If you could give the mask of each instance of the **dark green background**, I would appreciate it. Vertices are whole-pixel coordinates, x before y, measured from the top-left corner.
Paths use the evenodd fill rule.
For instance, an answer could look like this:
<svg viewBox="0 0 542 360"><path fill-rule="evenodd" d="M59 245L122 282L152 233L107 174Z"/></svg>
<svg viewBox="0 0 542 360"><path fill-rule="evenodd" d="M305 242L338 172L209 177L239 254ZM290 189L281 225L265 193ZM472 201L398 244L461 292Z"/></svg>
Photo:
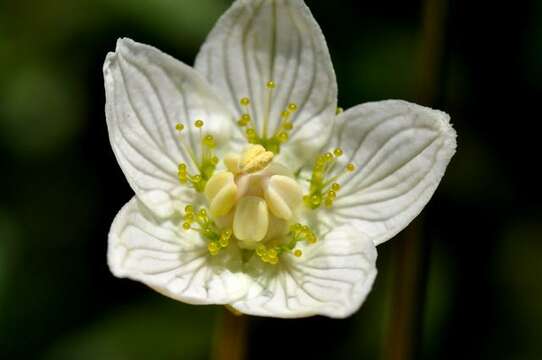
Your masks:
<svg viewBox="0 0 542 360"><path fill-rule="evenodd" d="M0 1L0 359L206 359L220 307L190 306L167 299L136 282L115 279L106 266L107 232L113 218L132 193L110 149L104 115L104 96L101 66L107 52L113 50L116 38L124 36L156 46L189 64L218 16L230 5L226 0L186 0ZM422 235L432 244L420 359L542 359L542 218L539 176L541 133L535 130L540 121L542 86L542 2L449 1L443 42L444 51L435 105L451 114L458 135L458 151L433 199L425 209ZM422 1L307 1L327 38L338 79L341 105L346 108L361 102L392 98L416 100L420 85L419 61ZM249 352L251 358L380 359L392 344L389 334L394 263L391 254L400 237L379 247L379 276L365 305L355 316L342 321L319 318L293 320L253 319L250 324Z"/></svg>

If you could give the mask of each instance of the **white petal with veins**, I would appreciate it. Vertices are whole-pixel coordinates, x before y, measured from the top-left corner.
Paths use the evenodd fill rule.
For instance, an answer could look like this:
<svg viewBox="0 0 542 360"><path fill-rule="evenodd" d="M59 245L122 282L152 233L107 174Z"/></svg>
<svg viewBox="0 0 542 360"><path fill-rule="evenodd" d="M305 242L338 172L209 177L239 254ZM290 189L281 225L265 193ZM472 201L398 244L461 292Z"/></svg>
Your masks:
<svg viewBox="0 0 542 360"><path fill-rule="evenodd" d="M364 230L378 245L394 236L405 227L418 215L435 191L456 148L456 134L449 122L449 117L446 113L404 101L389 100L362 104L346 111L339 116L335 141L344 151L344 160L356 164L357 170L341 179L342 187L332 208L321 212L319 219L330 226L358 220Z"/></svg>
<svg viewBox="0 0 542 360"><path fill-rule="evenodd" d="M356 311L364 301L371 288L377 273L375 265L377 255L375 246L353 223L336 228L327 234L317 243L303 248L303 255L297 258L290 254L283 255L278 265L262 265L260 259L255 259L248 265L253 267L247 271L252 279L247 294L243 299L232 303L233 307L246 314L287 318L292 318L321 315L337 318L347 317Z"/></svg>
<svg viewBox="0 0 542 360"><path fill-rule="evenodd" d="M189 153L181 145L175 125L181 121L187 126L183 134L188 145L199 152L199 135L191 124L198 119L206 121L205 131L214 135L217 143L225 147L230 139L233 117L204 79L193 69L152 47L138 43L128 39L119 39L115 53L109 53L103 67L106 93L106 115L111 145L118 161L131 186L136 193L147 205L165 216L172 215L164 211L173 208L161 201L157 207L156 202L169 196L182 194L188 189L180 185L176 175L179 162L187 163L190 170L195 170L194 163ZM163 193L156 199L159 190ZM155 195L147 195L150 191Z"/></svg>
<svg viewBox="0 0 542 360"><path fill-rule="evenodd" d="M237 0L219 20L203 45L196 60L195 68L203 74L211 84L220 89L227 102L238 117L244 112L238 101L245 96L251 100L252 117L260 134L272 134L279 125L281 112L291 103L297 104L298 109L293 115L294 128L280 155L294 170L303 162L311 159L330 136L336 109L337 86L334 72L325 40L319 27L306 5L300 0ZM272 103L268 103L269 90L264 86L271 80L277 83L271 97Z"/></svg>
<svg viewBox="0 0 542 360"><path fill-rule="evenodd" d="M175 218L164 221L157 218L135 197L120 210L113 223L109 234L108 263L113 274L118 277L126 277L142 282L163 294L180 301L196 304L223 304L231 302L243 295L246 289L246 277L241 271L241 257L238 249L229 248L218 256L211 257L207 249L207 243L194 233L182 231Z"/></svg>

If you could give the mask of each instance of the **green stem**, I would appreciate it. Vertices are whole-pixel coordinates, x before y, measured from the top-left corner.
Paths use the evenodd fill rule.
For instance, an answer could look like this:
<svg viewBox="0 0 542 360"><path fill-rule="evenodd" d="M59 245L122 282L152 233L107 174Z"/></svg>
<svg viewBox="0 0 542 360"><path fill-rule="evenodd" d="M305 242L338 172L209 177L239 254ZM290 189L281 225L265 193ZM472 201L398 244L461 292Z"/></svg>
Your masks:
<svg viewBox="0 0 542 360"><path fill-rule="evenodd" d="M226 308L225 307L221 317L218 323L212 357L213 360L244 360L246 357L246 343L248 319L247 315L235 314Z"/></svg>
<svg viewBox="0 0 542 360"><path fill-rule="evenodd" d="M417 359L421 357L422 318L424 307L430 247L430 241L422 237L422 229L423 219L418 217L402 234L394 246L394 283L392 293L392 306L389 333L386 341L387 345L383 356L387 360L406 360ZM447 5L446 0L424 0L422 22L423 28L418 63L416 88L418 92L417 101L424 105L433 105L437 99L441 72L444 33Z"/></svg>

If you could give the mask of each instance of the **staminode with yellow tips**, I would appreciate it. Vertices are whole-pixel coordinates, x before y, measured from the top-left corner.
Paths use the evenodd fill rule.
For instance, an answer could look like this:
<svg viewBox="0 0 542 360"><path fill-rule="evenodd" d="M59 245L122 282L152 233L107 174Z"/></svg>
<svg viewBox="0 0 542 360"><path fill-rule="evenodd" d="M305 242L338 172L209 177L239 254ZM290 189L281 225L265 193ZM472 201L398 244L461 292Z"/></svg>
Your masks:
<svg viewBox="0 0 542 360"><path fill-rule="evenodd" d="M104 66L107 123L113 152L136 195L117 214L109 234L108 263L113 275L141 281L161 293L178 300L194 304L223 304L241 313L286 318L319 315L340 318L356 313L368 294L376 276L376 246L396 235L421 211L437 187L455 150L455 135L447 114L398 99L367 103L343 110L337 106L337 84L324 37L303 0L236 0L206 40L192 68L150 46L120 38L114 52L108 54ZM280 26L269 26L277 14L290 14L280 18Z"/></svg>

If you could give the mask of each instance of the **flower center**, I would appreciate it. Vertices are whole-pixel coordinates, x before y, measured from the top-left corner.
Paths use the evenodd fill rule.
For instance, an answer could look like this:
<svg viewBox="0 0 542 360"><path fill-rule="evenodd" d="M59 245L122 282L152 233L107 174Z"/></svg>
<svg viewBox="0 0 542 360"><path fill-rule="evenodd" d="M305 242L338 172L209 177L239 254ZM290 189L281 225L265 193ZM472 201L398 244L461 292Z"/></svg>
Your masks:
<svg viewBox="0 0 542 360"><path fill-rule="evenodd" d="M208 211L204 209L197 210L192 204L186 207L183 228L196 230L209 240L208 248L211 255L217 255L221 248L227 247L233 239L240 248L253 251L264 262L276 264L280 255L285 252L290 252L299 257L303 253L295 247L299 241L316 242L316 236L309 228L296 222L298 209L302 203L303 192L300 186L285 167L273 161L274 155L261 145L250 144L241 154L227 154L224 159L226 170L217 172L208 179L203 192L208 202Z"/></svg>
<svg viewBox="0 0 542 360"><path fill-rule="evenodd" d="M262 240L283 235L287 230L287 225L295 218L296 210L302 202L302 190L295 180L289 176L287 169L277 163L273 163L273 153L266 150L262 145L250 145L240 154L228 154L225 158L226 171L218 172L210 178L205 188L204 193L209 203L209 210L212 216L223 224L231 223L235 237L242 242L240 246L250 248Z"/></svg>
<svg viewBox="0 0 542 360"><path fill-rule="evenodd" d="M293 126L291 117L298 109L296 104L290 102L281 115L281 120L274 134L268 135L268 118L263 118L259 135L251 118L250 98L241 98L240 103L244 110L237 124L244 128L248 145L241 153L228 153L222 159L225 167L224 171L215 171L220 160L213 154L216 144L213 136L202 132L203 120L196 120L193 125L199 133L201 151L194 151L181 135L181 146L189 156L188 163L179 163L178 168L178 178L180 183L193 188L204 195L208 206L198 208L193 204L186 205L182 227L186 230L196 230L207 242L210 255L218 255L222 249L234 244L246 252L256 254L264 263L277 264L281 255L285 253L302 256L302 251L297 246L299 242L314 244L318 239L311 228L298 222L298 210L302 204L311 209L332 206L341 187L338 181L344 174L354 171L356 167L352 163L344 164L338 159L344 154L341 148L321 154L315 160L310 177L301 181L308 181L308 193L304 194L300 186L289 169L273 160L280 151L281 144L287 141ZM277 86L272 80L265 85L268 90L266 105L268 111L273 100L273 89ZM178 123L175 128L182 135L185 125ZM343 110L338 108L337 113Z"/></svg>

